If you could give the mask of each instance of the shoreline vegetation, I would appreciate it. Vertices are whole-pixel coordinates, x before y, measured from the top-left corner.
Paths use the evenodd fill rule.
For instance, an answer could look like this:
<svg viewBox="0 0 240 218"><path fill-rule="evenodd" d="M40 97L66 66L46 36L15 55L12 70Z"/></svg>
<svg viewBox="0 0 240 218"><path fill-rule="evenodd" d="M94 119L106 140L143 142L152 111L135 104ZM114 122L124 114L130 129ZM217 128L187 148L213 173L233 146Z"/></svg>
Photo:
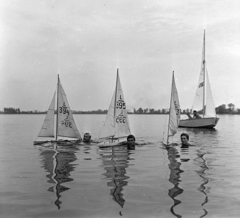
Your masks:
<svg viewBox="0 0 240 218"><path fill-rule="evenodd" d="M128 114L141 114L145 115L158 114L169 114L169 109L158 109L156 110L152 108L148 108L144 109L140 107L139 109L135 109L135 107L132 111L128 111ZM231 103L227 104L229 105L223 104L215 108L217 114L240 114L240 110L239 108L235 108L235 105ZM0 111L0 114L45 114L48 112L46 111L36 111L38 110L30 111L21 111L20 108L19 108L7 107L9 108L4 108L3 111ZM107 114L107 110L105 110L97 109L99 110L83 111L72 110L73 114ZM191 113L193 111L189 109L183 109L185 110L181 110L181 114ZM201 111L199 111L199 114L201 114Z"/></svg>

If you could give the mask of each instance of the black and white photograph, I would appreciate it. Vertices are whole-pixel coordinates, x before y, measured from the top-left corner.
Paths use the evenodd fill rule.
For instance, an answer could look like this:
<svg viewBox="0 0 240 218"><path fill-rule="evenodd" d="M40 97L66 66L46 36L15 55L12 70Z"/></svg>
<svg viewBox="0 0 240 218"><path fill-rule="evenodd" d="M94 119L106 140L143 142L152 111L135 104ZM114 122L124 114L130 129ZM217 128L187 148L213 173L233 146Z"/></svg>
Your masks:
<svg viewBox="0 0 240 218"><path fill-rule="evenodd" d="M171 0L167 1L155 0L1 0L0 5L0 197L0 218L116 218L120 217L133 218L236 218L240 217L240 131L240 0Z"/></svg>

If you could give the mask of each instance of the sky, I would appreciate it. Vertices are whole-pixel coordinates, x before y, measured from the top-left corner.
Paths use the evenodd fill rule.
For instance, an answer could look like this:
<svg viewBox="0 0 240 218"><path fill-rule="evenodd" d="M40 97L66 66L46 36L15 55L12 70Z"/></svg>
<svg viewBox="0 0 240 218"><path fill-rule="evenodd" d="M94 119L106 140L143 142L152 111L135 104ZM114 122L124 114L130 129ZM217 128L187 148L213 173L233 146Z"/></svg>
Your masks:
<svg viewBox="0 0 240 218"><path fill-rule="evenodd" d="M191 108L194 101L201 65L204 29L206 33L206 64L209 76L215 106L232 103L240 109L240 0L185 0L181 1L175 0L164 1L154 0L89 0L85 1L71 0L1 0L0 5L0 111L5 107L15 107L24 110L34 110L43 111L47 110L57 85L57 75L59 75L72 110L85 110L108 109L114 89L117 70L118 69L126 103L129 110L138 107L160 109L169 107L172 71L174 71L181 109Z"/></svg>

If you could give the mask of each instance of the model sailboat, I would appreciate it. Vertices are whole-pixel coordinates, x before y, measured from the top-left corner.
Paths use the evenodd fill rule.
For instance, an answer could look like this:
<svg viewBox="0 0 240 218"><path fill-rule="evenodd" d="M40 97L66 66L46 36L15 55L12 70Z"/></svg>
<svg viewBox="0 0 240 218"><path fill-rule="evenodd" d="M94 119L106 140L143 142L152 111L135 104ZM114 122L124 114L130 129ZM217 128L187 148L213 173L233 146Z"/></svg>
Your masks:
<svg viewBox="0 0 240 218"><path fill-rule="evenodd" d="M173 71L172 81L171 96L170 101L170 105L169 114L168 123L165 128L163 138L163 144L168 145L170 145L172 140L169 140L176 134L180 119L180 106L179 101L178 94L175 82L174 73Z"/></svg>
<svg viewBox="0 0 240 218"><path fill-rule="evenodd" d="M216 116L215 106L213 100L208 74L206 67L205 52L205 32L204 30L203 48L202 59L202 63L200 75L199 79L196 93L194 103L192 108L193 112L194 110L203 115L201 116L203 117L196 119L184 119L180 120L179 128L180 127L202 128L211 128L215 127L219 119Z"/></svg>
<svg viewBox="0 0 240 218"><path fill-rule="evenodd" d="M58 75L57 94L57 111L56 122L54 122L55 100L55 92L51 102L51 103L39 134L36 141L34 141L34 144L41 144L47 142L62 142L66 140L69 141L77 141L81 140L81 136L78 130L75 122L65 93L60 81L59 77ZM54 126L56 127L54 130Z"/></svg>
<svg viewBox="0 0 240 218"><path fill-rule="evenodd" d="M116 86L110 105L108 111L104 124L100 132L99 137L99 138L104 139L105 139L112 142L117 139L126 137L130 134L130 130L127 112L127 109L126 104L124 98L122 87L120 81L119 74L117 68L117 73Z"/></svg>

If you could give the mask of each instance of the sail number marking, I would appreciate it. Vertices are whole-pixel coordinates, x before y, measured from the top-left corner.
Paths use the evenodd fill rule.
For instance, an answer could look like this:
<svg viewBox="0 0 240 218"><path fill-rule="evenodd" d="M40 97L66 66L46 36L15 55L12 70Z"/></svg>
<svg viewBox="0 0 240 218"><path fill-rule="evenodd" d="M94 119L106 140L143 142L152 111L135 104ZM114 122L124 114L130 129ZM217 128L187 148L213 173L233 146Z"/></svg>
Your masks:
<svg viewBox="0 0 240 218"><path fill-rule="evenodd" d="M59 107L59 113L61 113L66 114L66 112L69 116L69 112L67 107L65 103L66 102L63 102L63 106L61 107Z"/></svg>
<svg viewBox="0 0 240 218"><path fill-rule="evenodd" d="M120 114L116 117L116 121L118 124L121 123L125 123L126 121L126 115L125 117L122 113Z"/></svg>
<svg viewBox="0 0 240 218"><path fill-rule="evenodd" d="M178 105L176 101L174 101L175 108L176 112L176 115L179 115L180 113L180 108L179 110Z"/></svg>
<svg viewBox="0 0 240 218"><path fill-rule="evenodd" d="M61 124L66 126L67 127L72 128L72 121L71 123L68 119L64 119L61 123Z"/></svg>
<svg viewBox="0 0 240 218"><path fill-rule="evenodd" d="M59 107L59 113L66 114L67 114L67 116L63 121L62 119L61 124L66 126L67 127L72 128L72 122L68 119L69 115L70 114L68 109L65 103L66 102L63 102L63 106L61 107Z"/></svg>
<svg viewBox="0 0 240 218"><path fill-rule="evenodd" d="M120 98L116 103L116 108L121 109L126 109L126 105L124 101L121 96L120 94Z"/></svg>
<svg viewBox="0 0 240 218"><path fill-rule="evenodd" d="M199 88L200 88L204 86L204 82L203 82L199 84Z"/></svg>

